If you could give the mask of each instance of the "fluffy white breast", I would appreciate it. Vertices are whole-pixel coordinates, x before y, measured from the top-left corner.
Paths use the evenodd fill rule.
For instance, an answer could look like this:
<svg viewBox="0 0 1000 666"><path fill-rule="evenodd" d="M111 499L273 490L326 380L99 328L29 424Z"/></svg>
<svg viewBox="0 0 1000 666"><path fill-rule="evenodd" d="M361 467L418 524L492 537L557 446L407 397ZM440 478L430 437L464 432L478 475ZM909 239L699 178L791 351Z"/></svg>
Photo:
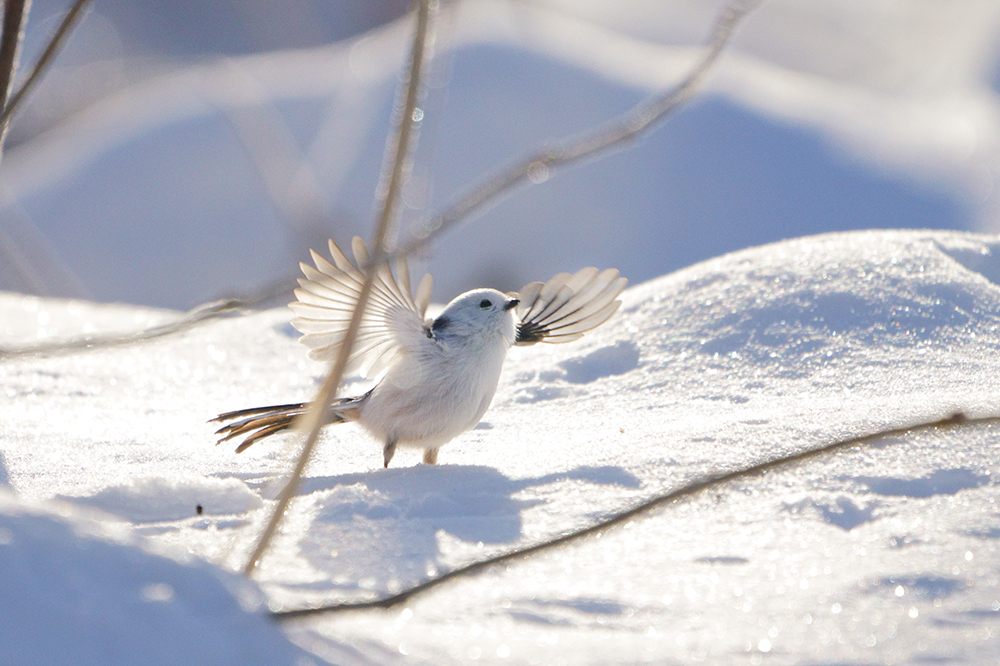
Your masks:
<svg viewBox="0 0 1000 666"><path fill-rule="evenodd" d="M399 357L372 394L360 416L360 424L380 440L397 439L399 444L427 448L438 447L476 425L488 408L495 392L507 351L514 342L515 326L510 297L496 290L480 289L465 293L451 302L436 320L424 342Z"/></svg>

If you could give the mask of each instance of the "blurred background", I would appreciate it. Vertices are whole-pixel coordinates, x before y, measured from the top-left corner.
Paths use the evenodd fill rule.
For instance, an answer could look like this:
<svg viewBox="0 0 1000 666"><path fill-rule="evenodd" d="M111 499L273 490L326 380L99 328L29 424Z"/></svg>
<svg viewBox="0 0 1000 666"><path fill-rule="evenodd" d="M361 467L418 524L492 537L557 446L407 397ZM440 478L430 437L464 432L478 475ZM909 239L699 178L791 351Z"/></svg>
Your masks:
<svg viewBox="0 0 1000 666"><path fill-rule="evenodd" d="M385 142L413 26L406 0L230 0L217 2L96 0L12 128L0 172L0 290L184 309L224 296L251 293L277 283L291 284L311 246L324 252L327 237L344 246L354 234L370 237ZM508 289L586 265L615 266L635 284L732 250L802 235L864 228L939 228L1000 232L1000 4L994 0L842 0L836 3L768 0L746 20L699 96L633 145L518 190L437 242L411 265L434 273L437 302L477 285ZM695 61L722 2L714 0L467 0L440 4L411 177L404 195L400 238L487 176L532 149L611 119L645 97L676 84ZM66 0L34 0L29 17L22 70L33 61L70 3Z"/></svg>

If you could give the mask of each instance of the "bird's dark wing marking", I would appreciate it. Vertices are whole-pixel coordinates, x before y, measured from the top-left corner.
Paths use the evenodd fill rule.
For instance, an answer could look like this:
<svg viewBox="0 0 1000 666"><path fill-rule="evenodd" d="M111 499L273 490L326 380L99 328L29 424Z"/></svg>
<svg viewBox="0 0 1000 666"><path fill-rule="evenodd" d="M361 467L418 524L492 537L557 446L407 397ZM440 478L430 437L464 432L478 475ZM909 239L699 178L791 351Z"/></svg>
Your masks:
<svg viewBox="0 0 1000 666"><path fill-rule="evenodd" d="M627 283L627 279L619 276L618 270L608 269L601 271L593 267L580 270L576 274L562 273L555 276L546 283L534 282L524 286L518 295L521 301L516 310L521 320L517 327L516 344L528 345L540 342L557 343L568 342L579 338L584 333L604 323L620 306L621 301L616 299Z"/></svg>

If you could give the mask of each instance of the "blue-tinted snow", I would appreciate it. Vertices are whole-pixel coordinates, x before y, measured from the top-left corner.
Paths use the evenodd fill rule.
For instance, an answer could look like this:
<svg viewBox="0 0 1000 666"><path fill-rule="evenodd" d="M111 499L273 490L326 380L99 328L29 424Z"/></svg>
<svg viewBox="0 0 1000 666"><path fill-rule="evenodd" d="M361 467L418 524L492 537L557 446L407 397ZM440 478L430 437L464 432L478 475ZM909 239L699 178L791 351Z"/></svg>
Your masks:
<svg viewBox="0 0 1000 666"><path fill-rule="evenodd" d="M628 289L621 314L574 344L513 349L485 428L473 430L441 450L441 465L427 468L404 450L391 470L381 469L380 446L349 425L329 429L259 579L273 606L285 608L388 593L440 571L581 527L695 479L848 437L964 411L972 416L997 413L1000 287L954 258L980 256L986 272L1000 245L996 237L920 231L835 234L794 240L726 255ZM719 487L584 541L452 583L393 612L353 614L289 625L288 636L324 660L386 663L563 663L740 661L781 664L995 662L1000 628L996 427L970 424L913 432ZM9 484L23 497L43 500L57 495L114 513L139 540L185 550L225 568L240 565L274 495L273 481L286 466L285 437L257 444L241 456L214 444L207 418L225 409L308 398L321 371L280 328L289 313L276 310L209 323L185 334L126 348L59 357L7 360L0 368L9 401L0 435ZM90 308L100 329L126 330L135 319L164 313L6 295L0 301L5 318L35 318L42 310L51 322L87 321ZM203 516L190 511L205 499ZM5 340L25 338L20 328Z"/></svg>
<svg viewBox="0 0 1000 666"><path fill-rule="evenodd" d="M5 492L0 497L0 642L3 647L3 663L12 666L33 666L39 664L73 664L79 666L139 663L161 666L200 663L227 664L283 664L299 666L314 663L303 651L290 644L264 615L265 601L259 590L236 575L176 551L172 556L150 551L118 525L101 523L101 516L81 512L68 505L24 505Z"/></svg>
<svg viewBox="0 0 1000 666"><path fill-rule="evenodd" d="M441 301L470 286L512 287L587 264L616 266L633 281L620 315L573 345L513 350L493 407L480 426L443 449L439 468L420 467L410 451L382 471L379 446L348 425L328 431L258 579L274 608L371 597L475 559L565 533L695 479L847 437L964 411L973 416L997 414L1000 239L924 231L837 234L741 249L819 232L899 227L996 229L998 152L995 34L1000 15L995 2L821 5L794 0L765 3L742 29L700 97L632 147L521 190L438 244L427 258ZM280 307L132 347L0 362L0 483L18 492L0 507L0 630L4 661L101 663L294 662L289 636L322 664L506 663L993 664L1000 654L999 530L996 426L963 425L909 434L718 488L586 541L451 584L390 613L364 613L292 625L282 634L240 605L253 590L222 570L240 567L288 462L287 437L261 443L240 456L214 442L207 419L225 409L310 399L325 368L307 360ZM82 69L55 70L15 127L4 161L0 288L181 307L288 276L308 248L369 231L383 142L410 27L403 22L329 48L129 71L121 60L135 17L101 5L62 55ZM481 175L545 141L577 131L680 79L696 52L667 45L699 43L719 3L547 2L468 2L444 30L434 65L404 222L445 203ZM0 345L136 330L172 319L170 311L0 294ZM74 85L86 80L89 100L159 69L165 72L17 146L52 119ZM254 149L270 157L292 196L273 201L251 161ZM227 25L216 41L226 53L251 50ZM306 155L316 181L291 172L298 148Z"/></svg>

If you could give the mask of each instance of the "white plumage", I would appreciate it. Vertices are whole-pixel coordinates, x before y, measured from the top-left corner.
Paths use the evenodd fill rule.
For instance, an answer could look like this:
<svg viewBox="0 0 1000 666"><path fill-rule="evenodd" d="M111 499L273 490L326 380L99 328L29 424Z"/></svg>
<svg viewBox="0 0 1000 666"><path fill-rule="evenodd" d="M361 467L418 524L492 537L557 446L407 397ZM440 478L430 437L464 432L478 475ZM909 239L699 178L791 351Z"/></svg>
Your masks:
<svg viewBox="0 0 1000 666"><path fill-rule="evenodd" d="M435 464L439 447L476 425L488 408L497 386L507 351L512 345L570 342L608 319L621 304L616 299L628 281L612 269L585 268L575 274L561 273L547 282L532 282L513 295L490 289L475 289L457 297L434 319L424 319L433 284L426 274L412 296L407 265L400 259L394 275L386 265L377 273L347 368L368 377L382 376L374 388L363 396L335 400L328 413L327 424L356 421L382 444L387 467L398 445L424 449L424 463ZM365 276L358 268L370 259L362 239L355 237L352 244L356 264L352 264L333 242L328 243L333 263L313 251L314 266L300 264L304 274L290 307L295 315L292 325L304 334L300 340L310 348L309 357L319 360L334 359L348 327ZM227 423L217 433L223 436L218 443L246 435L236 452L240 452L258 440L290 427L309 405L303 403L249 409L224 413L212 421Z"/></svg>

